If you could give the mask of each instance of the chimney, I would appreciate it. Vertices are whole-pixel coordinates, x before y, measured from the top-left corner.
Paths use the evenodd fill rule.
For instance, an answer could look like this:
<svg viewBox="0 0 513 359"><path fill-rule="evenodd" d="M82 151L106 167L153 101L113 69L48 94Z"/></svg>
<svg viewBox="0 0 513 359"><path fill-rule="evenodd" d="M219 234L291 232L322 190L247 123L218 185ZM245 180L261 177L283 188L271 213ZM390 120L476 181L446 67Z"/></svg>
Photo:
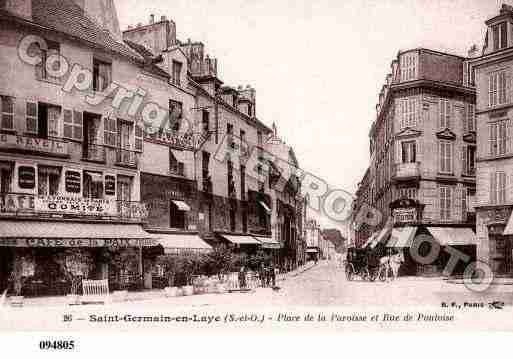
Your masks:
<svg viewBox="0 0 513 359"><path fill-rule="evenodd" d="M153 14L151 14L149 20L149 24L152 25L155 23L155 15Z"/></svg>
<svg viewBox="0 0 513 359"><path fill-rule="evenodd" d="M163 22L167 21L167 17L164 15L162 15L161 18L161 20L159 21Z"/></svg>

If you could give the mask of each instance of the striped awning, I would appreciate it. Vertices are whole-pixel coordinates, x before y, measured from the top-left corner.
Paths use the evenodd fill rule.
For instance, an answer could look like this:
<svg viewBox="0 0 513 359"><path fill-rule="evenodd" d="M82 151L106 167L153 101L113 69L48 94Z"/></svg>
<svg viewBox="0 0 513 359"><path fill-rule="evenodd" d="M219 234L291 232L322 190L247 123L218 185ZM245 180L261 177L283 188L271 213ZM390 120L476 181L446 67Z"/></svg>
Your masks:
<svg viewBox="0 0 513 359"><path fill-rule="evenodd" d="M427 229L439 243L443 246L466 245L477 245L477 238L474 232L469 228L438 227L428 227Z"/></svg>
<svg viewBox="0 0 513 359"><path fill-rule="evenodd" d="M204 252L211 251L212 247L202 239L199 235L195 234L189 234L175 233L171 234L167 233L153 233L154 237L158 242L164 249L164 253L169 254L185 251L199 251Z"/></svg>
<svg viewBox="0 0 513 359"><path fill-rule="evenodd" d="M221 234L222 237L226 239L230 242L234 244L251 244L260 245L261 243L256 239L252 236L246 235L231 235Z"/></svg>
<svg viewBox="0 0 513 359"><path fill-rule="evenodd" d="M262 244L262 248L273 249L278 249L282 248L282 245L277 241L276 241L270 237L267 237L255 236L255 240L256 238Z"/></svg>

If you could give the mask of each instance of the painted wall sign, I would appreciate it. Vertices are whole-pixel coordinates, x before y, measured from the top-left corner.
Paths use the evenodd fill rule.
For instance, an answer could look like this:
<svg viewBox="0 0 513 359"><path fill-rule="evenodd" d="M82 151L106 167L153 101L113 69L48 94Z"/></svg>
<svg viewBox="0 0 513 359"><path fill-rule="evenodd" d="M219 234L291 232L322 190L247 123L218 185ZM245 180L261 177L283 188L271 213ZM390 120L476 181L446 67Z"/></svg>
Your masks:
<svg viewBox="0 0 513 359"><path fill-rule="evenodd" d="M158 242L154 239L98 239L76 238L6 238L0 242L0 247L44 247L49 248L72 247L107 247L111 248L130 247L149 247L158 245Z"/></svg>
<svg viewBox="0 0 513 359"><path fill-rule="evenodd" d="M105 178L105 195L111 196L116 195L116 179L115 177L110 175L106 175Z"/></svg>
<svg viewBox="0 0 513 359"><path fill-rule="evenodd" d="M81 189L81 176L80 172L74 171L66 171L65 174L65 188L67 192L72 193L80 193Z"/></svg>
<svg viewBox="0 0 513 359"><path fill-rule="evenodd" d="M19 187L23 189L31 189L35 188L35 167L29 166L20 166L18 169L18 179Z"/></svg>
<svg viewBox="0 0 513 359"><path fill-rule="evenodd" d="M11 213L19 211L34 211L34 195L25 194L18 194L8 193L0 195L0 213Z"/></svg>
<svg viewBox="0 0 513 359"><path fill-rule="evenodd" d="M27 151L50 154L61 157L68 157L68 148L66 142L50 139L45 139L9 134L0 134L0 147L3 148L17 150Z"/></svg>
<svg viewBox="0 0 513 359"><path fill-rule="evenodd" d="M77 198L57 196L54 197L50 196L40 196L35 198L34 202L36 211L84 215L112 216L117 214L116 206L114 201L99 199Z"/></svg>

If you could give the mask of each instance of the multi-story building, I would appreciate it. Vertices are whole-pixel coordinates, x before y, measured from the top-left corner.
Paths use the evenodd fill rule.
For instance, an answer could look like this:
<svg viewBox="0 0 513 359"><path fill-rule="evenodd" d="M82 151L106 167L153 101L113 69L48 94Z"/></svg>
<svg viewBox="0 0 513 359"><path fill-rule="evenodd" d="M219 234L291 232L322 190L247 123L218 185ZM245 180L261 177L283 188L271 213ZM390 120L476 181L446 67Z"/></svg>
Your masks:
<svg viewBox="0 0 513 359"><path fill-rule="evenodd" d="M120 269L109 265L118 248L132 249L139 259L129 273L141 280L144 247L155 245L155 240L141 228L147 212L140 202L139 194L142 147L142 131L135 116L128 114L128 105L115 106L112 88L138 86L136 79L165 79L166 74L155 66L145 63L144 58L124 44L116 27L117 19L114 11L106 12L90 6L94 1L49 0L41 1L20 0L1 2L0 69L1 124L0 131L0 290L6 287L12 269L15 277L31 277L24 293L53 294L70 293L62 265L72 263L92 279L112 278L116 284ZM102 8L114 9L112 1L104 0ZM69 252L70 248L81 249L79 258ZM93 17L112 27L101 28Z"/></svg>
<svg viewBox="0 0 513 359"><path fill-rule="evenodd" d="M306 250L307 260L314 260L316 261L323 258L323 253L321 228L315 219L307 219L305 224L305 228Z"/></svg>
<svg viewBox="0 0 513 359"><path fill-rule="evenodd" d="M475 113L475 90L468 84L466 58L427 49L420 48L400 52L392 62L390 74L386 75L386 82L379 95L376 120L372 124L370 132L370 166L365 184L369 189L370 205L381 213L383 219L365 245L375 246L379 243L386 243L391 234L391 239L387 245L399 249L409 247L415 234L424 234L431 236L443 246L456 246L475 259L476 238L472 230L475 218L473 211L476 190L475 179L476 130ZM445 267L447 259L442 256L431 266L418 266L407 256L407 265L403 267L407 272L416 273L417 269L436 272ZM392 227L403 227L393 231Z"/></svg>
<svg viewBox="0 0 513 359"><path fill-rule="evenodd" d="M513 92L511 86L511 80L513 73L513 7L504 4L498 14L486 21L486 35L481 55L470 60L470 80L475 83L477 95L476 103L477 125L477 198L476 210L477 214L476 229L478 240L478 258L489 264L495 275L511 275L513 271L512 245L513 225L512 215L513 203L512 187L513 169L513 145L511 133L511 119L513 112Z"/></svg>
<svg viewBox="0 0 513 359"><path fill-rule="evenodd" d="M369 168L368 167L362 179L358 184L357 190L352 205L351 227L352 233L351 243L350 246L359 247L363 246L363 244L367 242L368 238L372 235L374 228L367 223L360 221L359 216L367 209L363 206L371 206L371 181Z"/></svg>

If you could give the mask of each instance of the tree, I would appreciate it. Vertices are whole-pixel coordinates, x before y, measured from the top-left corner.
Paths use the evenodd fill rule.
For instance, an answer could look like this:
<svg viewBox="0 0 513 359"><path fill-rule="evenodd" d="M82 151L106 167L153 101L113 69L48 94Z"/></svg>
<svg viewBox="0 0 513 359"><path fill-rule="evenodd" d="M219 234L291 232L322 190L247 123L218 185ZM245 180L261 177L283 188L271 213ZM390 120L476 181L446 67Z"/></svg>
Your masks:
<svg viewBox="0 0 513 359"><path fill-rule="evenodd" d="M111 262L117 272L117 278L120 290L127 290L129 282L128 277L129 273L137 273L137 268L139 260L139 256L138 252L135 248L131 248L116 249L111 251L112 257Z"/></svg>
<svg viewBox="0 0 513 359"><path fill-rule="evenodd" d="M213 274L217 274L221 280L222 275L230 270L230 268L232 261L232 253L229 247L221 245L216 247L210 252L206 256L208 271Z"/></svg>

